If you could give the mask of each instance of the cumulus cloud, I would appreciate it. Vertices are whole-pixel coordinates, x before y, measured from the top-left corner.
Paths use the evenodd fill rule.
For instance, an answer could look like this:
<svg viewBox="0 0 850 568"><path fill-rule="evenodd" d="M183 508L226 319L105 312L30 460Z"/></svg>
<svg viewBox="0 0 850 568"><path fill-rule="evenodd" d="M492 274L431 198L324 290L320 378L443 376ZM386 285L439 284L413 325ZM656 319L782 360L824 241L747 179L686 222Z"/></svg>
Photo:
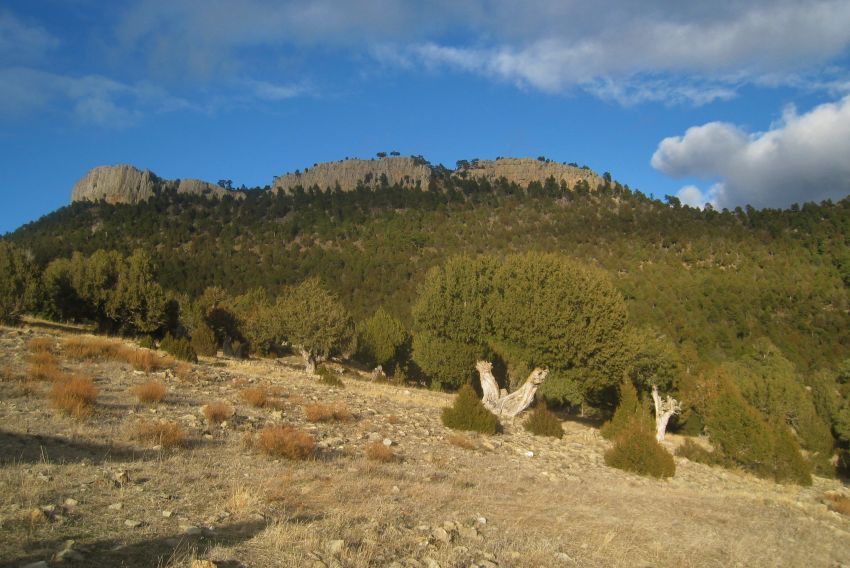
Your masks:
<svg viewBox="0 0 850 568"><path fill-rule="evenodd" d="M818 106L806 113L799 114L794 107L786 108L780 120L765 132L749 133L734 124L713 122L687 129L683 135L666 138L660 142L651 160L652 166L665 174L676 177L694 177L719 181L697 199L715 202L719 207L733 207L748 204L758 207L785 207L795 202L820 201L827 199L840 199L850 194L850 114L850 95L838 101ZM686 193L689 198L697 198L691 186Z"/></svg>

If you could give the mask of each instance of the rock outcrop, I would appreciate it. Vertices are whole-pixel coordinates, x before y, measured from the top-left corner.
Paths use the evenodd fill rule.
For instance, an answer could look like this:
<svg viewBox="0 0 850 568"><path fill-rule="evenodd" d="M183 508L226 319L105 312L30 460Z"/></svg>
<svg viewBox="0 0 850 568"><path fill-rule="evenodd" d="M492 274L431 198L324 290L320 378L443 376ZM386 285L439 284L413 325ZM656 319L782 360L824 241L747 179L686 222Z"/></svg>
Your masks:
<svg viewBox="0 0 850 568"><path fill-rule="evenodd" d="M161 181L149 170L142 171L130 165L123 164L112 166L100 166L91 170L73 186L71 201L93 201L104 200L109 203L136 203L144 201L152 197L158 193Z"/></svg>
<svg viewBox="0 0 850 568"><path fill-rule="evenodd" d="M130 165L120 164L121 165L95 167L73 185L71 201L96 201L103 200L111 204L133 204L143 202L169 189L175 189L179 193L204 195L210 197L220 197L231 195L237 198L245 197L242 192L228 190L216 185L198 179L168 180L161 179L149 170L140 170Z"/></svg>
<svg viewBox="0 0 850 568"><path fill-rule="evenodd" d="M371 188L379 187L384 181L389 185L398 185L408 188L428 189L432 174L431 168L423 161L410 157L386 157L372 160L350 159L319 164L302 172L288 173L275 178L272 185L273 189L290 193L295 187L300 186L306 189L316 186L323 190L339 186L342 191L353 191L359 183Z"/></svg>
<svg viewBox="0 0 850 568"><path fill-rule="evenodd" d="M492 183L503 178L524 188L530 183L536 181L543 183L550 177L554 178L559 184L563 181L572 189L576 183L583 180L588 182L589 186L594 189L603 182L602 178L590 169L573 166L551 161L546 161L529 158L501 158L494 160L478 160L455 170L453 176L486 179Z"/></svg>

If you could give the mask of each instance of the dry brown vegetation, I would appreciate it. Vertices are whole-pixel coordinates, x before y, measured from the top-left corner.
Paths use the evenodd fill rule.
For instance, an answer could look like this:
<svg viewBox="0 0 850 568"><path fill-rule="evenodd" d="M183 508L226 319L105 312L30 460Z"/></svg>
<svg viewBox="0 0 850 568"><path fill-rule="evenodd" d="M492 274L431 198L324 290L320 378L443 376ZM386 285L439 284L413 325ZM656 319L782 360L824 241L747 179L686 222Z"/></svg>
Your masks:
<svg viewBox="0 0 850 568"><path fill-rule="evenodd" d="M315 404L305 405L304 408L306 419L311 422L322 422L337 421L341 422L353 420L353 415L344 403L333 403L331 404Z"/></svg>
<svg viewBox="0 0 850 568"><path fill-rule="evenodd" d="M34 381L47 381L54 382L66 377L59 367L59 363L55 356L47 352L38 352L29 356L28 377Z"/></svg>
<svg viewBox="0 0 850 568"><path fill-rule="evenodd" d="M56 381L50 391L49 397L53 407L71 416L80 419L88 418L93 412L93 405L99 393L91 378L78 375L71 375L64 379Z"/></svg>
<svg viewBox="0 0 850 568"><path fill-rule="evenodd" d="M154 404L159 403L166 397L167 389L165 385L159 381L152 380L135 386L131 388L131 393L138 398L139 403Z"/></svg>
<svg viewBox="0 0 850 568"><path fill-rule="evenodd" d="M447 437L447 441L451 444L468 450L474 450L478 448L478 445L470 438L466 435L458 432L454 432Z"/></svg>
<svg viewBox="0 0 850 568"><path fill-rule="evenodd" d="M39 353L52 352L55 348L55 344L52 339L44 337L32 338L27 343L27 349L32 353Z"/></svg>
<svg viewBox="0 0 850 568"><path fill-rule="evenodd" d="M125 345L119 341L101 338L74 337L64 340L63 345L63 352L67 357L79 361L100 361L109 360L128 363L137 371L149 372L172 367L176 364L171 358L161 357L154 352L148 349L132 347Z"/></svg>
<svg viewBox="0 0 850 568"><path fill-rule="evenodd" d="M396 415L390 415L386 417L386 422L390 424L395 425L399 424L402 420Z"/></svg>
<svg viewBox="0 0 850 568"><path fill-rule="evenodd" d="M315 442L312 436L305 432L296 428L288 426L272 426L264 428L260 433L257 442L257 447L263 452L271 456L280 457L296 460L302 460L312 455L315 449Z"/></svg>
<svg viewBox="0 0 850 568"><path fill-rule="evenodd" d="M396 457L394 452L387 446L381 442L376 441L371 443L366 446L365 453L368 459L372 461L383 462L385 463L393 461Z"/></svg>
<svg viewBox="0 0 850 568"><path fill-rule="evenodd" d="M836 493L829 492L823 495L823 501L826 503L830 510L840 513L840 514L850 516L850 497Z"/></svg>
<svg viewBox="0 0 850 568"><path fill-rule="evenodd" d="M233 416L234 412L233 406L224 401L215 401L204 406L202 412L209 423L218 424Z"/></svg>
<svg viewBox="0 0 850 568"><path fill-rule="evenodd" d="M164 448L171 448L183 445L186 439L186 435L182 427L175 422L169 421L154 421L142 420L136 425L133 437L141 441L152 442Z"/></svg>
<svg viewBox="0 0 850 568"><path fill-rule="evenodd" d="M262 387L256 387L252 388L245 388L240 393L240 397L246 402L252 406L259 408L265 406L268 401L268 392L266 388Z"/></svg>

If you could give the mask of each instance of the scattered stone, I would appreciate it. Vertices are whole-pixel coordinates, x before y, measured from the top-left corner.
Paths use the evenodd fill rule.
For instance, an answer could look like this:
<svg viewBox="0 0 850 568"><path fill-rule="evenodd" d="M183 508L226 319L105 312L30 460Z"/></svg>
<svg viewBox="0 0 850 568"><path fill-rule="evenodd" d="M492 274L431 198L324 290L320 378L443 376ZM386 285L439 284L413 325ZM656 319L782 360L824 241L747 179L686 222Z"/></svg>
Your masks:
<svg viewBox="0 0 850 568"><path fill-rule="evenodd" d="M123 524L129 528L136 528L141 527L143 523L141 521L133 519L126 519Z"/></svg>
<svg viewBox="0 0 850 568"><path fill-rule="evenodd" d="M534 455L535 455L533 451L526 451L525 454L528 457L534 457Z"/></svg>
<svg viewBox="0 0 850 568"><path fill-rule="evenodd" d="M173 514L173 512L169 510L165 510L161 512L162 517L167 518L171 518Z"/></svg>
<svg viewBox="0 0 850 568"><path fill-rule="evenodd" d="M440 564L435 560L429 557L424 557L423 562L426 568L441 568Z"/></svg>
<svg viewBox="0 0 850 568"><path fill-rule="evenodd" d="M451 536L444 528L438 527L433 530L432 533L433 538L437 541L446 544L451 544Z"/></svg>
<svg viewBox="0 0 850 568"><path fill-rule="evenodd" d="M78 505L80 503L75 499L71 498L68 498L64 500L64 505L70 507L74 507Z"/></svg>
<svg viewBox="0 0 850 568"><path fill-rule="evenodd" d="M199 536L203 534L203 530L200 528L196 526L188 526L183 531L185 535L190 536Z"/></svg>
<svg viewBox="0 0 850 568"><path fill-rule="evenodd" d="M44 512L45 513L53 513L57 510L55 505L46 505L40 507L40 510Z"/></svg>
<svg viewBox="0 0 850 568"><path fill-rule="evenodd" d="M467 539L479 540L481 538L476 528L474 527L468 527L462 526L457 529L460 537Z"/></svg>
<svg viewBox="0 0 850 568"><path fill-rule="evenodd" d="M123 503L119 502L118 503L110 504L107 509L114 510L121 510L123 507Z"/></svg>
<svg viewBox="0 0 850 568"><path fill-rule="evenodd" d="M574 563L574 561L568 554L561 552L557 552L554 556L557 561L564 563Z"/></svg>
<svg viewBox="0 0 850 568"><path fill-rule="evenodd" d="M400 492L400 488L399 487L394 485L391 490L393 494L394 493L398 493Z"/></svg>
<svg viewBox="0 0 850 568"><path fill-rule="evenodd" d="M486 525L487 524L487 520L485 517L481 516L476 519L478 524L482 525Z"/></svg>
<svg viewBox="0 0 850 568"><path fill-rule="evenodd" d="M390 439L388 438L384 438L382 442L384 446L385 446L389 447L393 445L394 442Z"/></svg>
<svg viewBox="0 0 850 568"><path fill-rule="evenodd" d="M325 550L330 554L336 556L340 555L344 551L345 544L344 540L338 539L334 540L331 540L325 543Z"/></svg>

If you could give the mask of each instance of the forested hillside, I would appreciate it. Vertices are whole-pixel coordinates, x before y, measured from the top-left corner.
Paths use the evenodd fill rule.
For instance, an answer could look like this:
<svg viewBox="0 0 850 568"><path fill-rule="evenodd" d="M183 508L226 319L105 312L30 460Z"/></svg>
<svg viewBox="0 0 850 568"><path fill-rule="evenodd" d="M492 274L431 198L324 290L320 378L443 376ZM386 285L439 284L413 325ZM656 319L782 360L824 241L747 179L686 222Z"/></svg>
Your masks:
<svg viewBox="0 0 850 568"><path fill-rule="evenodd" d="M834 364L847 356L850 215L850 202L807 204L787 210L704 211L651 199L616 183L600 186L595 192L581 186L572 190L549 183L522 188L469 181L451 184L445 191L417 191L388 187L347 193L308 191L289 196L260 190L250 191L246 200L217 200L167 193L140 205L72 204L6 236L9 240L33 253L39 266L78 250L86 255L100 249L129 253L139 247L151 253L163 287L198 297L208 286L221 286L233 295L260 286L274 296L283 287L317 275L359 319L382 306L408 324L417 286L428 269L454 255L532 251L559 252L605 269L625 297L633 324L653 326L672 339L684 354L714 363L738 357L753 338L767 337L802 369Z"/></svg>

